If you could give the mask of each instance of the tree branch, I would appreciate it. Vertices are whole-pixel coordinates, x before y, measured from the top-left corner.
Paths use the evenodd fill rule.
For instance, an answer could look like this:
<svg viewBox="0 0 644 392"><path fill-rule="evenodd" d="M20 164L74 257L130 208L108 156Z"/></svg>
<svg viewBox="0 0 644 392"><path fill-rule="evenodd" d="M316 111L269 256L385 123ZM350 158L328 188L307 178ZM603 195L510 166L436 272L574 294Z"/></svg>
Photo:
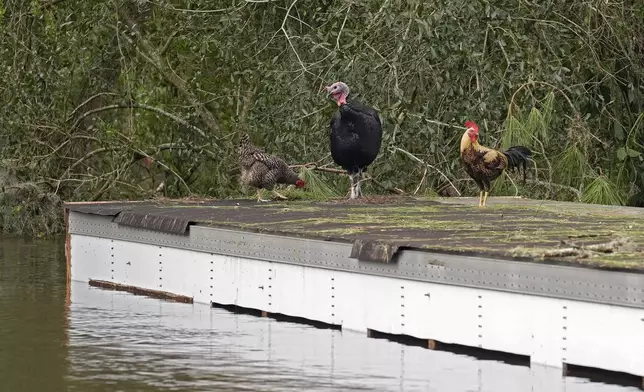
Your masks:
<svg viewBox="0 0 644 392"><path fill-rule="evenodd" d="M84 113L78 117L72 127L72 129L75 129L83 119L90 115L101 112L111 110L137 108L152 111L165 116L180 124L185 126L197 132L200 136L205 137L205 132L199 128L189 123L185 120L177 116L162 109L152 106L144 104L138 104L132 103L130 104L115 104L93 109Z"/></svg>
<svg viewBox="0 0 644 392"><path fill-rule="evenodd" d="M451 186L457 193L460 197L461 195L460 191L456 188L450 179L441 171L432 165L425 162L419 158L407 151L397 147L393 146L391 148L395 151L399 151L406 155L417 162L418 162L432 169L440 174Z"/></svg>
<svg viewBox="0 0 644 392"><path fill-rule="evenodd" d="M308 163L306 164L289 165L289 167L294 168L301 168L303 167L308 169L331 173L343 175L347 175L345 170L329 168L317 166L315 163Z"/></svg>
<svg viewBox="0 0 644 392"><path fill-rule="evenodd" d="M101 92L103 93L98 93L90 97L84 101L80 104L71 112L66 121L70 121L78 110L96 98L106 95L115 96L117 96L117 94L108 92Z"/></svg>
<svg viewBox="0 0 644 392"><path fill-rule="evenodd" d="M145 39L136 26L136 24L122 8L118 8L118 12L120 16L125 22L127 26L138 38L136 45L136 49L143 58L153 66L172 84L184 95L191 105L195 107L198 114L212 132L220 133L220 126L218 121L215 117L198 98L198 97L189 90L185 82L165 66L158 52L153 49L149 42Z"/></svg>
<svg viewBox="0 0 644 392"><path fill-rule="evenodd" d="M295 168L301 168L303 167L312 170L342 175L347 175L346 171L341 169L328 168L319 166L315 163L309 163L305 164L291 165L288 167ZM375 185L392 193L402 195L406 193L404 191L396 187L389 187L376 180L374 177L370 176L360 180L363 181L371 181Z"/></svg>

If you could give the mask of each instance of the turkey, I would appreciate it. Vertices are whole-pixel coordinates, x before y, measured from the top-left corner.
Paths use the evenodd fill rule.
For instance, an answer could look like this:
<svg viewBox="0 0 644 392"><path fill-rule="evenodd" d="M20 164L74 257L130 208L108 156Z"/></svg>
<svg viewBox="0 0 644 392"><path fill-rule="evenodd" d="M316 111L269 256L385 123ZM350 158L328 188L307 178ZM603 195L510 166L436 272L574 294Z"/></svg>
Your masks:
<svg viewBox="0 0 644 392"><path fill-rule="evenodd" d="M361 196L361 188L362 174L375 159L380 151L382 136L382 130L380 118L376 110L353 100L346 102L349 94L349 87L343 82L336 82L325 88L331 96L337 103L339 107L332 117L330 143L332 157L335 163L347 171L351 182L351 188L350 199L355 199Z"/></svg>
<svg viewBox="0 0 644 392"><path fill-rule="evenodd" d="M242 184L252 187L257 188L258 202L264 202L269 201L262 199L261 194L263 189L271 190L279 198L283 200L287 198L272 188L277 184L292 184L299 188L305 186L305 181L299 178L295 171L291 168L280 158L266 153L251 143L248 133L244 133L240 136L239 149L239 163L241 167L241 180Z"/></svg>

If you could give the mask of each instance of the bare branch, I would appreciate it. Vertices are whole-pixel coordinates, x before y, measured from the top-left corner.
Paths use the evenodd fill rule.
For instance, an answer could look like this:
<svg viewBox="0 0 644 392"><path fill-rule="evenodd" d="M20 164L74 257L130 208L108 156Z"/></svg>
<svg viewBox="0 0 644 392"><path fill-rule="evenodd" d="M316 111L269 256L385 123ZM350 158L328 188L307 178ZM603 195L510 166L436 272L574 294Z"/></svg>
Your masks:
<svg viewBox="0 0 644 392"><path fill-rule="evenodd" d="M70 121L78 110L93 100L98 97L107 95L112 96L117 96L118 94L107 92L102 92L91 96L80 104L71 112L66 121Z"/></svg>
<svg viewBox="0 0 644 392"><path fill-rule="evenodd" d="M121 109L126 109L137 108L152 111L165 116L184 126L188 127L198 133L201 137L206 137L205 132L199 128L191 124L185 120L177 116L162 109L152 106L144 104L138 104L133 103L129 104L115 104L93 109L84 113L78 117L72 127L72 130L76 128L84 118L93 114L105 111Z"/></svg>
<svg viewBox="0 0 644 392"><path fill-rule="evenodd" d="M346 171L345 170L329 168L317 166L315 163L306 163L308 164L290 165L289 166L289 167L294 168L301 168L303 167L308 169L320 171L325 172L338 174L342 175L346 175Z"/></svg>
<svg viewBox="0 0 644 392"><path fill-rule="evenodd" d="M451 186L457 193L460 197L461 195L460 191L459 191L445 174L434 166L425 162L419 158L407 151L397 147L393 146L389 147L395 151L399 151L406 155L412 159L426 166L439 173Z"/></svg>
<svg viewBox="0 0 644 392"><path fill-rule="evenodd" d="M351 5L349 5L342 24L337 36L336 41L336 50L339 50L340 48L340 39L351 9Z"/></svg>
<svg viewBox="0 0 644 392"><path fill-rule="evenodd" d="M83 139L90 140L98 142L101 142L96 138L91 136L85 135L73 135L71 136L70 136L51 152L45 155L34 156L33 158L36 159L40 159L48 157L55 154L59 151L65 146L72 140L77 139Z"/></svg>
<svg viewBox="0 0 644 392"><path fill-rule="evenodd" d="M404 191L399 188L395 187L389 187L381 183L374 178L370 176L360 181L370 180L374 185L376 185L381 188L395 194L404 195L405 193Z"/></svg>
<svg viewBox="0 0 644 392"><path fill-rule="evenodd" d="M546 182L538 180L532 180L534 181L529 181L531 182L545 187L549 187L556 188L562 190L566 190L572 192L576 196L578 201L581 201L582 196L582 192L578 189L566 185L550 182Z"/></svg>
<svg viewBox="0 0 644 392"><path fill-rule="evenodd" d="M71 172L72 170L86 160L92 157L93 156L103 152L111 150L111 148L107 147L102 147L91 151L84 156L79 159L75 162L67 169L67 173Z"/></svg>
<svg viewBox="0 0 644 392"><path fill-rule="evenodd" d="M159 54L161 55L165 54L165 53L169 47L174 37L178 34L178 30L174 30L167 39L163 47L160 49Z"/></svg>
<svg viewBox="0 0 644 392"><path fill-rule="evenodd" d="M209 111L196 95L191 92L185 82L165 66L158 52L154 50L150 43L145 39L136 26L136 24L123 9L119 8L118 13L125 22L128 27L138 38L136 45L137 50L140 55L153 66L171 83L177 88L196 109L197 112L209 129L217 133L220 133L220 125L213 113Z"/></svg>
<svg viewBox="0 0 644 392"><path fill-rule="evenodd" d="M175 176L182 184L186 189L188 193L192 193L190 189L190 188L185 181L177 172L172 169L167 165L161 161L155 158L155 162L167 170ZM139 149L132 149L136 152L146 157L149 157L149 155L145 153L145 152Z"/></svg>

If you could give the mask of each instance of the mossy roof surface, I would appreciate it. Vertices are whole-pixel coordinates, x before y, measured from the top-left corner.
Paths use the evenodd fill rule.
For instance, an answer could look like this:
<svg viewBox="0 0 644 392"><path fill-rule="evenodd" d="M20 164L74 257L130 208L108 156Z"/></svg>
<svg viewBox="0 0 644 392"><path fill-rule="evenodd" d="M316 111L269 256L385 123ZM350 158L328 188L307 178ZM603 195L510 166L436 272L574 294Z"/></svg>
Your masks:
<svg viewBox="0 0 644 392"><path fill-rule="evenodd" d="M258 232L349 242L359 239L391 243L400 246L434 251L543 262L555 262L583 266L644 272L644 209L522 199L502 197L490 197L486 208L477 208L478 198L429 199L401 197L368 197L359 201L333 200L325 202L297 201L259 203L248 200L164 200L152 202L120 203L70 203L66 207L83 212L114 216L122 211L184 219L199 224ZM618 241L619 245L606 252L586 251L588 245L607 244ZM560 256L556 252L564 248L580 250L579 254Z"/></svg>

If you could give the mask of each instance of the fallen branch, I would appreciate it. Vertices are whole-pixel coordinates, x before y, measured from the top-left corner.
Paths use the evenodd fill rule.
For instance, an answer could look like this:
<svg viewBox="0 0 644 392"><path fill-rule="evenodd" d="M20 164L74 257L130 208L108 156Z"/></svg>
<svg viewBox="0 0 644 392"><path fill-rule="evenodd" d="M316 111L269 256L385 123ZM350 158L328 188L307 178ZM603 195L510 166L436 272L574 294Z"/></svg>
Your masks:
<svg viewBox="0 0 644 392"><path fill-rule="evenodd" d="M185 126L197 132L200 136L205 137L206 135L204 131L181 118L162 109L150 105L130 103L131 104L115 104L93 109L82 114L78 117L72 127L73 130L78 126L83 119L93 114L105 111L121 109L129 109L134 108L148 110L165 116L180 124Z"/></svg>
<svg viewBox="0 0 644 392"><path fill-rule="evenodd" d="M156 163L164 168L175 176L181 183L186 189L189 194L192 193L192 192L186 182L177 172L161 161L157 159L154 159ZM145 157L151 158L150 156L140 149L132 148L132 150L136 153L141 155Z"/></svg>
<svg viewBox="0 0 644 392"><path fill-rule="evenodd" d="M531 182L535 183L535 184L544 186L548 187L552 187L560 189L567 190L575 194L579 202L581 200L582 196L582 192L579 190L570 186L550 182L546 182L538 180L532 180Z"/></svg>
<svg viewBox="0 0 644 392"><path fill-rule="evenodd" d="M328 168L324 167L318 166L314 163L309 163L305 164L290 165L289 167L294 168L306 168L312 170L325 172L342 175L347 175L346 171L341 169ZM406 193L399 188L395 187L389 187L381 183L371 176L362 179L361 181L371 181L375 185L392 193L402 195Z"/></svg>
<svg viewBox="0 0 644 392"><path fill-rule="evenodd" d="M43 155L34 156L33 158L35 159L39 159L46 158L58 152L72 140L77 139L83 139L90 140L98 142L100 142L100 140L94 137L86 135L72 135L67 137L65 141L64 141L57 147L53 149L50 153ZM52 146L47 146L50 147Z"/></svg>
<svg viewBox="0 0 644 392"><path fill-rule="evenodd" d="M314 163L306 163L308 164L303 164L289 165L290 168L307 168L307 169L319 171L331 173L343 175L347 175L345 170L330 168L323 167L319 166Z"/></svg>
<svg viewBox="0 0 644 392"><path fill-rule="evenodd" d="M71 165L69 167L66 172L67 173L71 172L72 170L86 160L97 154L108 151L109 151L113 148L107 147L101 147L89 152L84 156L77 160Z"/></svg>
<svg viewBox="0 0 644 392"><path fill-rule="evenodd" d="M597 253L614 253L625 247L629 242L629 238L620 237L605 243L595 244L582 246L564 241L561 243L569 246L565 248L545 249L527 249L519 247L514 249L512 253L537 257L546 258L569 257L588 258Z"/></svg>
<svg viewBox="0 0 644 392"><path fill-rule="evenodd" d="M385 185L374 179L373 177L369 176L361 181L368 180L372 182L381 188L393 193L400 195L404 195L405 193L404 191L399 188L395 187L388 187Z"/></svg>
<svg viewBox="0 0 644 392"><path fill-rule="evenodd" d="M515 190L515 195L513 196L517 197L518 195L518 188L515 183L510 176L507 171L508 170L504 170L503 172L505 176L509 179L513 186Z"/></svg>
<svg viewBox="0 0 644 392"><path fill-rule="evenodd" d="M185 81L172 72L162 61L159 52L155 50L139 31L131 17L120 7L118 13L128 27L138 39L136 46L138 53L148 62L153 66L172 84L184 95L191 105L195 107L198 114L212 132L220 133L220 125L213 113L209 111L196 95L189 90ZM127 38L131 43L132 41L128 36Z"/></svg>
<svg viewBox="0 0 644 392"><path fill-rule="evenodd" d="M425 181L427 175L428 169L428 167L425 167L423 175L418 185L413 193L415 196L420 189L422 185Z"/></svg>
<svg viewBox="0 0 644 392"><path fill-rule="evenodd" d="M117 96L117 94L109 92L102 92L94 95L90 97L84 101L75 108L72 111L66 120L67 122L71 121L71 120L78 110L93 100L101 96L109 95L110 96Z"/></svg>
<svg viewBox="0 0 644 392"><path fill-rule="evenodd" d="M390 148L395 151L399 151L403 153L412 159L426 166L439 173L451 186L457 193L460 197L461 195L460 191L456 188L450 179L441 171L432 165L425 162L419 158L407 151L397 147L393 146Z"/></svg>

